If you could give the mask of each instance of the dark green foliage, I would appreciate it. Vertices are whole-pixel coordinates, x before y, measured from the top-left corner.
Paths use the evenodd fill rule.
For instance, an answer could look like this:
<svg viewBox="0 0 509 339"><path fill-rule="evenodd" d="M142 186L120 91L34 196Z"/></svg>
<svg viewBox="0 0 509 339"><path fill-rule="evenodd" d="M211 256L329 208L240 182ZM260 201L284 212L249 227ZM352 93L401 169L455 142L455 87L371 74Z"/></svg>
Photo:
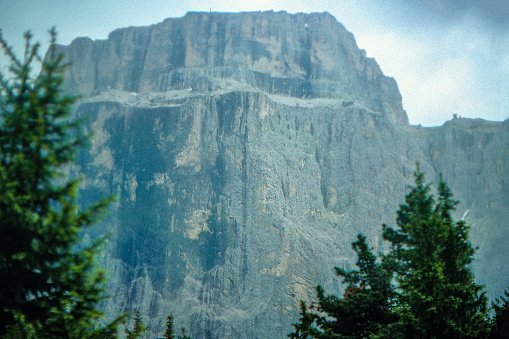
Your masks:
<svg viewBox="0 0 509 339"><path fill-rule="evenodd" d="M164 338L173 339L175 335L174 328L173 330L174 323L173 325L174 318L172 314L171 315L167 317L166 328L166 330L164 336L163 336Z"/></svg>
<svg viewBox="0 0 509 339"><path fill-rule="evenodd" d="M134 326L133 330L129 330L126 326L125 331L125 332L127 336L127 339L133 339L138 338L144 335L145 331L147 330L147 326L144 324L139 311L136 311L134 319Z"/></svg>
<svg viewBox="0 0 509 339"><path fill-rule="evenodd" d="M509 290L504 291L504 295L497 299L493 305L493 309L495 313L495 315L492 321L492 327L489 338L492 339L505 339L509 338Z"/></svg>
<svg viewBox="0 0 509 339"><path fill-rule="evenodd" d="M487 313L487 299L481 285L476 284L469 266L473 259L474 250L468 238L469 228L463 221L455 222L450 215L457 204L445 182L440 178L437 202L418 167L415 176L415 185L411 189L397 213L397 229L384 226L383 238L391 244L390 251L378 260L368 247L364 236L360 235L352 245L358 256L357 270L351 271L336 268L336 273L344 278L347 288L343 298L325 294L323 289L318 285L318 304L311 313L301 303L301 320L294 326L296 331L289 336L295 338L360 338L364 337L383 338L487 338L490 328ZM503 314L504 304L496 312Z"/></svg>
<svg viewBox="0 0 509 339"><path fill-rule="evenodd" d="M487 318L487 300L482 286L475 283L473 275L468 265L472 262L474 250L468 238L469 228L464 221L455 222L450 215L458 202L453 200L450 190L441 178L438 187L438 201L436 202L424 180L424 174L418 170L415 174L415 185L407 196L397 215L397 230L384 226L384 238L391 243L391 251L385 258L394 270L399 293L398 298L400 320L392 327L408 337L419 338L482 338L487 336L489 329Z"/></svg>
<svg viewBox="0 0 509 339"><path fill-rule="evenodd" d="M186 331L184 327L181 328L181 335L179 336L175 334L174 329L174 319L173 315L169 315L167 319L166 325L166 331L163 337L165 338L178 339L190 339L192 338L186 335Z"/></svg>
<svg viewBox="0 0 509 339"><path fill-rule="evenodd" d="M10 70L11 80L0 74L0 197L0 260L0 334L7 337L40 338L68 338L115 337L117 321L103 327L100 323L103 314L97 310L98 304L105 299L105 272L98 268L95 257L105 240L101 239L86 246L81 243L79 233L92 224L106 211L110 199L103 200L81 211L76 200L80 181L66 179L65 171L75 158L78 146L84 145L88 138L82 134L80 122L70 120L70 106L77 98L63 95L61 89L63 78L62 57L55 54L52 47L47 61L43 62L41 75L36 79L31 78L31 67L35 61L42 61L38 55L39 44L31 45L31 35L27 32L25 53L23 61L18 60L0 35L0 43L11 60ZM53 47L56 34L51 30Z"/></svg>
<svg viewBox="0 0 509 339"><path fill-rule="evenodd" d="M289 336L293 338L356 338L367 337L378 330L381 325L386 325L395 321L396 317L392 309L392 302L395 293L391 284L391 275L376 258L367 245L365 236L359 234L357 239L352 245L358 256L357 266L360 270L347 271L337 267L335 269L337 274L343 277L343 282L347 284L347 288L342 299L332 295L326 295L322 287L317 286L318 304L310 307L311 312L307 312L305 304L301 302L301 317L300 322L294 325L296 331Z"/></svg>
<svg viewBox="0 0 509 339"><path fill-rule="evenodd" d="M302 301L300 301L301 318L300 318L298 323L293 324L295 331L288 335L289 338L298 339L304 339L317 337L320 333L314 324L318 317L318 315L314 312L308 312L308 308L306 304ZM313 310L313 306L310 306L309 309Z"/></svg>
<svg viewBox="0 0 509 339"><path fill-rule="evenodd" d="M343 282L348 285L343 299L339 299L334 296L325 296L323 289L318 288L318 297L322 310L337 319L337 321L325 321L321 318L318 324L325 329L325 333L339 333L338 329L343 329L343 335L337 338L352 338L365 337L372 333L376 332L380 325L386 325L395 321L395 316L392 312L394 293L391 283L392 276L385 268L383 263L379 263L367 245L365 236L359 234L356 241L352 245L358 256L357 266L360 270L348 271L336 267L336 273L344 278Z"/></svg>

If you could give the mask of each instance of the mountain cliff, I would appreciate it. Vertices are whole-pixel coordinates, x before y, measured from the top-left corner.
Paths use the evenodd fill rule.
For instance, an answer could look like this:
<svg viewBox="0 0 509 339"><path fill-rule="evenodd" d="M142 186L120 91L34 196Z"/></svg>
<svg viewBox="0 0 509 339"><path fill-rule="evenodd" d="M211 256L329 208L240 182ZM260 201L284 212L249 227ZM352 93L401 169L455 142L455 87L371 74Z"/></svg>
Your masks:
<svg viewBox="0 0 509 339"><path fill-rule="evenodd" d="M395 80L384 76L377 63L358 48L352 35L328 13L290 14L283 12L255 12L251 13L194 13L147 27L131 27L113 31L107 40L76 39L68 46L57 46L72 63L66 74L66 89L85 97L74 109L77 116L88 118L87 128L94 133L90 149L81 153L78 163L70 169L72 175L86 176L81 195L85 204L104 194L115 194L118 198L108 219L99 227L90 231L87 237L113 232L107 253L100 259L110 272L111 299L103 306L113 315L127 310L140 310L154 335L163 333L165 317L173 312L177 326L184 325L195 338L285 338L298 314L298 299L311 300L316 284L323 284L328 291L339 293L342 287L333 270L333 266L352 267L356 263L350 245L359 231L367 235L376 250L384 250L380 234L382 223L392 224L418 160L432 182L442 173L460 202L457 218L465 217L472 226L472 240L480 247L474 267L479 282L486 283L491 295L498 295L509 283L508 245L509 195L509 122L455 119L436 129L409 125Z"/></svg>
<svg viewBox="0 0 509 339"><path fill-rule="evenodd" d="M87 38L77 39L64 50L74 64L68 74L67 87L84 95L96 94L108 89L136 92L162 92L196 87L205 89L211 78L234 80L269 93L288 95L301 98L341 98L346 101L355 100L359 101L374 111L384 115L395 123L407 123L408 119L401 106L401 96L394 79L384 76L377 63L357 47L353 36L329 13L299 14L291 15L285 12L231 13L188 13L184 18L170 19L150 27L131 27L113 31L107 40L97 42Z"/></svg>

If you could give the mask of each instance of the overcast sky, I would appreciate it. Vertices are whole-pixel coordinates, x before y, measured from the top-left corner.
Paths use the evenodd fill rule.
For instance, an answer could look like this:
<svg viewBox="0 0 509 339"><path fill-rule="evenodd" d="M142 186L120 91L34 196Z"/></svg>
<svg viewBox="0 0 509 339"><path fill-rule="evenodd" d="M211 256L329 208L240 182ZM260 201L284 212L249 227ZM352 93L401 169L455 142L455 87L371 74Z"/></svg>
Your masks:
<svg viewBox="0 0 509 339"><path fill-rule="evenodd" d="M0 27L4 36L15 48L18 54L22 54L22 33L29 29L33 32L36 40L45 41L49 38L45 32L52 26L56 26L59 33L59 43L68 44L77 36L87 36L93 39L105 39L112 30L122 27L154 24L170 17L181 17L188 11L223 11L227 12L265 10L285 10L291 13L329 11L350 31L355 35L359 47L366 50L368 56L376 59L385 74L396 78L403 97L403 103L412 124L421 124L425 126L437 126L452 118L454 112L464 117L503 120L509 118L509 0L307 0L255 0L247 1L231 0L207 1L199 0L177 1L147 0L143 1L127 0L0 0ZM6 58L1 58L0 65L4 70Z"/></svg>

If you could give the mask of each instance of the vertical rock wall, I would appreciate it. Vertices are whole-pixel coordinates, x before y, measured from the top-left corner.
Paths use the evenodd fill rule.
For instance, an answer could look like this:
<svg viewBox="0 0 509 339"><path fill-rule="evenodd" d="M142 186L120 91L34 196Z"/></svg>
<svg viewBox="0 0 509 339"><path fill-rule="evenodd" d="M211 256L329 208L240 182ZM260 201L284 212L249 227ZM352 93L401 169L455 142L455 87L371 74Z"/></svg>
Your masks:
<svg viewBox="0 0 509 339"><path fill-rule="evenodd" d="M393 224L398 206L403 200L417 160L431 181L436 181L441 171L461 203L456 216L472 223L472 240L480 247L474 269L493 296L507 286L507 254L508 186L509 124L456 119L439 128L409 127L395 80L385 77L376 63L357 48L352 35L328 13L291 15L284 12L230 13L192 13L148 27L132 27L114 31L104 42L80 37L69 46L58 47L74 65L66 73L67 89L86 96L75 108L76 115L88 118L87 128L95 133L90 149L81 153L78 163L71 169L72 174L86 176L81 196L84 204L110 193L118 197L107 220L88 234L92 237L109 232L113 233L107 253L100 259L109 272L111 298L104 306L111 316L129 310L140 310L154 337L163 333L167 315L174 314L176 326L185 326L195 338L282 338L291 331L291 323L298 319L298 300L312 300L316 284L324 285L328 292L340 293L342 287L333 270L334 266L350 268L356 263L350 244L359 232L366 234L375 251L385 249L380 236L382 223Z"/></svg>

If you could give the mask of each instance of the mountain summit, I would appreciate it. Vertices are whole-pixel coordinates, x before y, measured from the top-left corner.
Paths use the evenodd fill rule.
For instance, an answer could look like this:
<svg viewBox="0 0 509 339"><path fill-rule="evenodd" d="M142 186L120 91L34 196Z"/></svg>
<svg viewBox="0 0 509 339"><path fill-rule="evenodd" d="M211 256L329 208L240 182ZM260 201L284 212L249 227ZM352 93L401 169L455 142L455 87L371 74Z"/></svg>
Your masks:
<svg viewBox="0 0 509 339"><path fill-rule="evenodd" d="M290 14L283 12L258 12L231 14L222 13L192 13L177 19L168 19L158 24L147 27L130 27L113 31L107 40L102 41L80 38L62 50L75 64L70 70L67 85L69 89L87 95L110 89L134 92L163 92L200 86L200 82L216 79L228 79L270 93L301 98L332 98L357 102L399 124L408 124L408 119L401 105L401 96L394 79L384 76L375 60L367 57L365 52L357 47L354 37L330 13Z"/></svg>
<svg viewBox="0 0 509 339"><path fill-rule="evenodd" d="M375 252L384 249L380 224L394 225L396 212L413 177L416 161L433 182L441 172L460 202L457 213L472 225L471 238L478 250L474 267L478 281L487 285L490 296L498 296L509 283L507 222L509 215L509 121L498 123L481 120L455 119L436 129L409 125L395 80L383 75L377 63L358 48L352 35L328 13L290 14L283 12L255 12L251 13L194 13L147 27L132 27L114 30L107 40L76 39L68 46L58 46L72 65L67 71L65 83L69 91L82 94L84 99L74 108L76 116L88 118L87 128L95 133L89 150L82 152L77 165L70 168L71 175L86 177L81 194L84 205L102 195L114 194L118 197L108 220L85 236L93 238L102 233L113 232L108 252L101 260L109 272L111 298L105 306L108 314L139 310L155 336L163 333L167 315L174 314L176 327L185 326L193 338L282 338L292 331L291 324L298 319L298 301L314 298L316 284L322 284L329 293L340 293L343 288L332 267L352 268L356 260L350 244L359 232L372 239Z"/></svg>

